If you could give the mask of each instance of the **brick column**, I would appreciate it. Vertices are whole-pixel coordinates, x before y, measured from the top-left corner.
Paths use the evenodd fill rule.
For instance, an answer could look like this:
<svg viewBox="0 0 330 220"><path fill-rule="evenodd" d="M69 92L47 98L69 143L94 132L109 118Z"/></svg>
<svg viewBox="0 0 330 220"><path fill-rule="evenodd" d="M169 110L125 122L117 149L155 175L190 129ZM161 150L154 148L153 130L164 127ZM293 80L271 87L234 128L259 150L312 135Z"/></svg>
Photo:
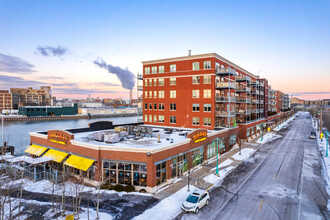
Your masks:
<svg viewBox="0 0 330 220"><path fill-rule="evenodd" d="M166 178L167 180L172 178L172 166L171 168L172 161L171 160L167 160L166 163Z"/></svg>

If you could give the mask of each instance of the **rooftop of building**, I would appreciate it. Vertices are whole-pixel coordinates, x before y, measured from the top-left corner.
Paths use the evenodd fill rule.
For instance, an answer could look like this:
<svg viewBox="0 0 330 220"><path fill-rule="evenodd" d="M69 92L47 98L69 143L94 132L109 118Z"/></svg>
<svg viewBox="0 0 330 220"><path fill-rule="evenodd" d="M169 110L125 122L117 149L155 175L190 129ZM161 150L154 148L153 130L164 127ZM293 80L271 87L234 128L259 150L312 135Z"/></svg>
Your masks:
<svg viewBox="0 0 330 220"><path fill-rule="evenodd" d="M143 65L147 65L154 64L171 62L188 60L199 59L208 58L213 57L211 58L216 58L230 65L238 70L250 75L251 76L257 78L257 76L253 74L239 66L232 62L219 55L216 53L209 53L205 54L191 55L186 56L170 58L161 59L146 61L142 61Z"/></svg>
<svg viewBox="0 0 330 220"><path fill-rule="evenodd" d="M71 140L71 144L94 149L103 150L128 151L139 152L148 152L153 153L191 142L191 139L188 134L200 129L192 129L173 127L147 125L139 123L130 124L112 125L112 128L102 129L105 127L99 126L89 126L89 128L66 129L64 131L74 135L74 139ZM219 130L207 130L207 136L213 136L227 130L226 128ZM43 138L47 138L47 132L43 131L44 132L31 132L30 135Z"/></svg>

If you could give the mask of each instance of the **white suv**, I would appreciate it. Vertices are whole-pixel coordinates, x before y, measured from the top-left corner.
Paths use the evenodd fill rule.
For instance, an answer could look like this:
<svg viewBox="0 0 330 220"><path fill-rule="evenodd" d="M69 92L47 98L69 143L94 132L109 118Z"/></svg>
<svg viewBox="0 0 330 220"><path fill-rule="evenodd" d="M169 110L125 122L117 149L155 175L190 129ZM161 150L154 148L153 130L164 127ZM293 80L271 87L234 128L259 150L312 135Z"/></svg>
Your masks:
<svg viewBox="0 0 330 220"><path fill-rule="evenodd" d="M183 203L181 206L182 210L183 210L186 212L195 212L196 214L199 213L199 209L200 209L204 206L209 204L210 199L209 194L207 191L203 190L196 190L192 193L191 193Z"/></svg>

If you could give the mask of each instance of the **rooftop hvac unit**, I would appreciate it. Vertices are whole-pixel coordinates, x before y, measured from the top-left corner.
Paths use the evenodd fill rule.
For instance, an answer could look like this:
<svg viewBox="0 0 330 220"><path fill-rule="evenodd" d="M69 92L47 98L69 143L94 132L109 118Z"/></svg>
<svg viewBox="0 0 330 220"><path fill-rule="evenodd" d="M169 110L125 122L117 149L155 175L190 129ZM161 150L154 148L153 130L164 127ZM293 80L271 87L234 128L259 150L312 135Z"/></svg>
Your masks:
<svg viewBox="0 0 330 220"><path fill-rule="evenodd" d="M97 141L103 142L104 140L104 134L100 133L95 133L93 134L93 138L96 142Z"/></svg>
<svg viewBox="0 0 330 220"><path fill-rule="evenodd" d="M120 141L121 139L121 138L118 133L114 133L110 134L104 135L104 142L111 143L116 143Z"/></svg>

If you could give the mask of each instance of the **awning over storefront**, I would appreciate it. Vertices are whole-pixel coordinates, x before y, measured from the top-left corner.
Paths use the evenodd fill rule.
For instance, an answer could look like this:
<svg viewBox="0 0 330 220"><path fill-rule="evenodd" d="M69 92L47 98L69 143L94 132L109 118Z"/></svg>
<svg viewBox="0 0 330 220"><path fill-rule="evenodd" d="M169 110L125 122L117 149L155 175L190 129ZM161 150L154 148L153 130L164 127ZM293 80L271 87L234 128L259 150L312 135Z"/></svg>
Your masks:
<svg viewBox="0 0 330 220"><path fill-rule="evenodd" d="M60 163L62 162L64 158L69 154L67 153L51 149L50 149L42 156L45 157L49 157L53 158L53 161Z"/></svg>
<svg viewBox="0 0 330 220"><path fill-rule="evenodd" d="M38 156L39 156L47 150L48 148L32 144L32 145L24 151L27 153L32 154Z"/></svg>
<svg viewBox="0 0 330 220"><path fill-rule="evenodd" d="M87 171L94 162L94 160L89 159L81 157L75 155L71 155L66 161L64 164L68 166L69 166L85 171Z"/></svg>

